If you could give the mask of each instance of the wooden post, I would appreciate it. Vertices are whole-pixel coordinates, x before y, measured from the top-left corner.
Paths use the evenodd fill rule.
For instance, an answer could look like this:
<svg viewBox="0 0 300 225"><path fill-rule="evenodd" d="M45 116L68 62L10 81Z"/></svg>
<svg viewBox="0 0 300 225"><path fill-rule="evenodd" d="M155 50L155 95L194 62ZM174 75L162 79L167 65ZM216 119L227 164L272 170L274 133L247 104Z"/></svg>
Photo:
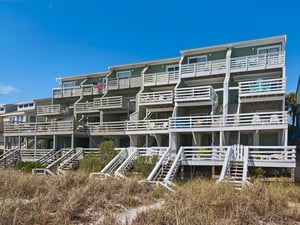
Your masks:
<svg viewBox="0 0 300 225"><path fill-rule="evenodd" d="M212 166L211 170L212 176L213 179L215 176L215 166Z"/></svg>

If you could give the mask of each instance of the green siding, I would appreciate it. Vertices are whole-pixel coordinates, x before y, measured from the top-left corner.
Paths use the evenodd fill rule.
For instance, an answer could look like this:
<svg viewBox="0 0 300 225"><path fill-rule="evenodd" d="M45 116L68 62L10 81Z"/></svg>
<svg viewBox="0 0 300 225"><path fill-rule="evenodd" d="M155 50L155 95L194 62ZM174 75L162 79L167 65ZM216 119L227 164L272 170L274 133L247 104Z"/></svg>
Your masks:
<svg viewBox="0 0 300 225"><path fill-rule="evenodd" d="M188 59L189 57L198 56L205 56L206 54L207 58L207 61L218 60L225 59L226 57L226 52L227 52L226 50L222 50L222 51L209 52L205 53L192 54L192 55L185 56L184 61L183 59L182 64L186 64L188 63Z"/></svg>
<svg viewBox="0 0 300 225"><path fill-rule="evenodd" d="M275 46L279 45L282 46L282 44L280 43L272 43L274 44L264 45L254 46L243 48L237 48L232 50L231 58L238 57L253 55L256 55L257 53L257 49L260 48L264 47Z"/></svg>

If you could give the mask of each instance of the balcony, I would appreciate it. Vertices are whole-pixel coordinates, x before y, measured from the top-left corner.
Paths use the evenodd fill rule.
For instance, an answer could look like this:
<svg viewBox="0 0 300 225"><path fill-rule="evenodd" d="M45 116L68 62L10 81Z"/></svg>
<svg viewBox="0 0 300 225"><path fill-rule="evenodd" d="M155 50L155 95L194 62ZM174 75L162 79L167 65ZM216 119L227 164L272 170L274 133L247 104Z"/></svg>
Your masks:
<svg viewBox="0 0 300 225"><path fill-rule="evenodd" d="M175 102L180 106L204 105L211 105L218 101L218 97L212 86L203 86L201 87L193 87L177 88L175 91Z"/></svg>
<svg viewBox="0 0 300 225"><path fill-rule="evenodd" d="M37 115L40 116L44 116L59 115L65 112L64 108L63 110L60 104L56 104L54 105L49 105L37 106Z"/></svg>
<svg viewBox="0 0 300 225"><path fill-rule="evenodd" d="M219 131L221 127L223 131L224 130L232 131L249 130L255 130L259 129L263 130L282 129L287 128L287 112L283 111L278 112L252 113L229 114L225 116L221 115L194 116L184 117L176 117L170 118L169 129L174 132L181 132L204 131Z"/></svg>
<svg viewBox="0 0 300 225"><path fill-rule="evenodd" d="M82 95L85 96L93 96L102 95L104 92L104 87L105 87L104 83L100 83L96 84L82 85Z"/></svg>
<svg viewBox="0 0 300 225"><path fill-rule="evenodd" d="M285 64L285 52L273 52L275 53L261 54L248 56L233 58L231 60L231 71L234 72L252 71L255 70L269 69L281 67Z"/></svg>
<svg viewBox="0 0 300 225"><path fill-rule="evenodd" d="M94 104L94 102L87 102L83 103L77 103L73 106L75 106L75 112L78 113L88 113L99 112L99 110L95 109Z"/></svg>
<svg viewBox="0 0 300 225"><path fill-rule="evenodd" d="M283 129L287 127L287 112L283 111L278 111L280 112L274 112L252 113L230 114L226 116L226 118L225 129L232 130L256 130L257 128L264 129Z"/></svg>
<svg viewBox="0 0 300 225"><path fill-rule="evenodd" d="M162 85L175 84L178 82L179 78L179 73L178 71L176 72L165 72L157 73L145 74L144 77L144 86L151 86Z"/></svg>
<svg viewBox="0 0 300 225"><path fill-rule="evenodd" d="M137 88L141 87L141 78L140 76L138 77L123 78L117 79L109 79L108 82L108 90L129 89L127 88Z"/></svg>
<svg viewBox="0 0 300 225"><path fill-rule="evenodd" d="M251 81L239 82L239 97L241 102L267 101L267 100L271 101L276 100L280 100L284 99L285 93L285 87L286 83L284 79L281 78L277 79L267 79L265 80L261 78L260 78L255 81Z"/></svg>
<svg viewBox="0 0 300 225"><path fill-rule="evenodd" d="M86 128L88 132L92 135L125 135L126 127L126 122L124 121L117 121L115 122L101 122L103 123L97 122L91 122L87 124Z"/></svg>
<svg viewBox="0 0 300 225"><path fill-rule="evenodd" d="M127 134L142 134L161 133L168 133L169 121L169 119L155 119L151 120L143 120L131 121L127 121Z"/></svg>
<svg viewBox="0 0 300 225"><path fill-rule="evenodd" d="M134 103L130 102L131 101L127 98L123 98L122 96L114 96L112 97L94 98L94 109L104 110L119 109L123 109L127 110L135 108L134 107Z"/></svg>
<svg viewBox="0 0 300 225"><path fill-rule="evenodd" d="M209 75L224 74L226 73L226 59L223 59L219 60L210 61L195 63L187 64L183 64L181 67L181 76L182 78L197 77L205 76Z"/></svg>
<svg viewBox="0 0 300 225"><path fill-rule="evenodd" d="M142 93L140 94L138 99L140 107L141 106L158 107L165 106L169 106L173 105L173 91L162 91L158 92L154 92Z"/></svg>
<svg viewBox="0 0 300 225"><path fill-rule="evenodd" d="M35 135L43 135L64 134L69 134L73 133L74 129L74 125L73 120L69 120L71 121L55 121L47 122L25 123L5 123L4 126L4 136L24 135L28 136Z"/></svg>
<svg viewBox="0 0 300 225"><path fill-rule="evenodd" d="M88 96L92 96L99 95L103 94L104 88L98 88L97 85L90 84L88 85L84 85L72 87L64 88L53 88L52 90L53 94L53 98L66 98L73 97Z"/></svg>
<svg viewBox="0 0 300 225"><path fill-rule="evenodd" d="M54 88L52 89L53 93L53 98L62 98L77 97L81 96L82 90L80 86L74 86L76 87L64 88Z"/></svg>
<svg viewBox="0 0 300 225"><path fill-rule="evenodd" d="M283 167L294 168L296 165L296 155L295 146L286 146L288 147L280 146L249 146L249 161L248 166L263 167ZM182 164L191 166L192 165L205 166L222 165L225 158L226 151L229 146L190 146L186 147L183 147Z"/></svg>

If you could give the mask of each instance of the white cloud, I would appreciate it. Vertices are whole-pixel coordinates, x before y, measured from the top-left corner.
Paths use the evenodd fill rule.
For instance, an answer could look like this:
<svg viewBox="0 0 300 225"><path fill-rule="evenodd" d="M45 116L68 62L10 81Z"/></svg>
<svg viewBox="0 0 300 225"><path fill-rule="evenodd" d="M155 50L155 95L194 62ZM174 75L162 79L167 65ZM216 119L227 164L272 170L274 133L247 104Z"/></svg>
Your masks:
<svg viewBox="0 0 300 225"><path fill-rule="evenodd" d="M17 90L17 89L9 85L1 84L0 85L0 94L9 94L13 92L16 92Z"/></svg>

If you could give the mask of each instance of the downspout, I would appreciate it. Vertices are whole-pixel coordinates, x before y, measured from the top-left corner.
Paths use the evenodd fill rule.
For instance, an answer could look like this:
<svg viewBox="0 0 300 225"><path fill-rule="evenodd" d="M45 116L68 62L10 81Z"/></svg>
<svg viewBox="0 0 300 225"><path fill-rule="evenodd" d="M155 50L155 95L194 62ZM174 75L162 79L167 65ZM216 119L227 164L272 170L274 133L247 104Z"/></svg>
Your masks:
<svg viewBox="0 0 300 225"><path fill-rule="evenodd" d="M176 132L172 133L169 132L169 142L170 152L176 153L177 149L177 144L178 140L177 139L178 136ZM175 100L175 91L179 86L181 82L181 73L182 61L184 60L184 56L182 55L180 60L179 63L179 79L174 89L174 98ZM174 99L174 107L172 114L172 117L177 117L177 105L175 101ZM170 120L169 118L169 122L170 124Z"/></svg>
<svg viewBox="0 0 300 225"><path fill-rule="evenodd" d="M228 113L228 101L229 87L230 73L231 57L232 49L230 48L227 49L226 58L226 71L225 78L223 84L223 125L225 124L225 120ZM225 137L224 132L223 130L220 130L220 144L219 142L220 148L222 148L224 140L223 138Z"/></svg>
<svg viewBox="0 0 300 225"><path fill-rule="evenodd" d="M112 74L112 70L111 73L110 71L106 77L105 78L105 83L106 81L105 86L104 92L101 98L101 99L105 97L107 95L108 91L108 77ZM100 120L100 124L104 123L103 122L103 111L100 110L99 113Z"/></svg>
<svg viewBox="0 0 300 225"><path fill-rule="evenodd" d="M75 122L77 118L76 111L76 104L82 100L83 96L83 92L82 85L88 80L86 79L84 80L80 83L80 91L81 89L80 98L73 104L74 106L74 112L73 112L75 120Z"/></svg>

